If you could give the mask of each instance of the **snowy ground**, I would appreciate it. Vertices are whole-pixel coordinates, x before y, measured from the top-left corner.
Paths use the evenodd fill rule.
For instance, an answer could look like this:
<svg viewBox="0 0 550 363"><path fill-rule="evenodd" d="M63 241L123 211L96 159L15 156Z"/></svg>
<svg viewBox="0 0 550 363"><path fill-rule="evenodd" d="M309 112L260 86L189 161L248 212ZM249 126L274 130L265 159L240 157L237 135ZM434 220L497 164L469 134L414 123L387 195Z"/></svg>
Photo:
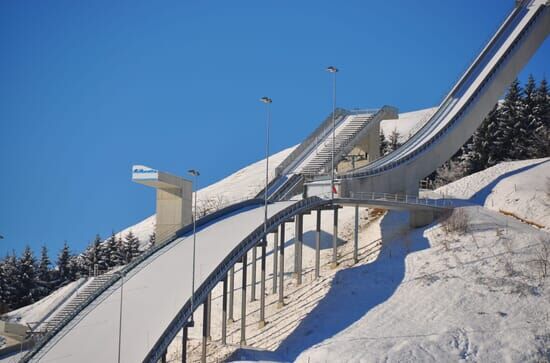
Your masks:
<svg viewBox="0 0 550 363"><path fill-rule="evenodd" d="M322 213L322 279L313 281L314 213L304 219L304 283L297 287L292 277L294 254L293 243L294 225L287 225L286 273L285 308L277 310L275 294L267 295L267 327L258 329L259 302L249 303L247 309L247 343L255 348L238 349L240 318L240 270L235 277L235 322L229 325L228 347L220 346L221 285L213 293L213 328L209 360L214 361L232 354L239 359L316 362L349 361L454 361L461 360L484 361L535 361L550 345L550 299L548 283L541 285L537 270L531 262L540 239L548 237L549 216L547 179L550 175L550 162L543 160L504 163L441 188L436 192L457 199L465 199L470 206L465 208L470 216L470 231L462 235L445 234L439 224L410 231L404 213L391 213L369 221L365 210L361 209L360 264L351 264L351 241L354 209L346 207L340 211L340 268L329 268L332 213L328 211ZM259 161L200 191L199 199L204 201L213 199L231 202L255 195L263 185L264 161ZM36 321L63 293L58 291L40 302L13 313L23 321ZM154 227L154 215L122 232L131 230L145 242ZM196 328L190 330L192 356L197 358L202 311L195 312ZM500 213L501 209L545 226L547 230L540 230ZM290 148L272 156L271 171L294 149ZM407 114L416 117L416 125L429 116L430 109ZM177 338L168 353L175 361L181 348ZM268 247L268 291L271 292L272 256ZM387 136L395 127L390 120L382 123ZM404 126L398 130L403 135L408 134ZM400 122L407 120L404 113Z"/></svg>

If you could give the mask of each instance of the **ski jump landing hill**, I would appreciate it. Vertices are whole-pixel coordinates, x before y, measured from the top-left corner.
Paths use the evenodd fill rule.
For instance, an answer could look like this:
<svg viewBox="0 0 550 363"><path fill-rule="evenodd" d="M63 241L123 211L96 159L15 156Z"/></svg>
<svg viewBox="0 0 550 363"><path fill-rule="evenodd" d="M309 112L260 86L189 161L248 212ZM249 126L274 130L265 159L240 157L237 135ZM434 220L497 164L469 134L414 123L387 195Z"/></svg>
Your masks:
<svg viewBox="0 0 550 363"><path fill-rule="evenodd" d="M262 259L266 259L264 237L281 227L281 241L284 224L295 218L297 225L304 213L345 204L374 206L411 210L418 220L447 207L440 201L417 198L418 181L451 157L475 130L500 96L545 39L550 31L550 4L545 0L518 1L515 8L464 75L453 88L429 122L398 150L365 166L342 175L340 199L330 200L312 196L299 201L282 200L299 190L305 175L326 172L327 159L326 148L332 148L325 128L318 129L278 170L278 175L268 186L269 205L268 219L264 228L263 200L256 199L235 204L198 220L194 304L191 303L192 255L192 227L186 226L171 240L150 250L115 275L40 340L23 358L22 362L155 362L162 358L168 346L183 327L185 336L194 309L206 300L209 293L221 280L226 284L228 271L237 263L246 263L247 251L262 245ZM393 110L384 108L377 111L353 114L341 110L338 116L339 137L335 148L341 157L358 141L367 124ZM245 320L241 319L241 340L245 343ZM280 243L280 257L284 256L284 243ZM246 299L243 295L241 309L246 309ZM296 248L301 242L299 234L296 238ZM246 272L243 268L243 279L246 283ZM246 294L245 283L241 293Z"/></svg>

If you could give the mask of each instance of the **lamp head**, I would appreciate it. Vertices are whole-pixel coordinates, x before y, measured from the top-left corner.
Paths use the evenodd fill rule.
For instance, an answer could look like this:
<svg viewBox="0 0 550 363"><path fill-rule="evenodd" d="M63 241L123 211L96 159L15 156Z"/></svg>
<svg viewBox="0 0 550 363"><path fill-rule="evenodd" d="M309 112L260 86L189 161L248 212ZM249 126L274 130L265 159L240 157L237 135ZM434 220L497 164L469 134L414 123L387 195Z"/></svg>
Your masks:
<svg viewBox="0 0 550 363"><path fill-rule="evenodd" d="M338 70L337 68L333 66L330 66L326 68L326 72L327 71L331 73L335 73L339 71Z"/></svg>
<svg viewBox="0 0 550 363"><path fill-rule="evenodd" d="M189 171L188 169L188 172L190 175L195 176L195 177L200 175L199 171L194 169L190 169Z"/></svg>
<svg viewBox="0 0 550 363"><path fill-rule="evenodd" d="M259 100L264 103L268 104L272 103L272 99L268 97L264 97L266 96L263 97Z"/></svg>

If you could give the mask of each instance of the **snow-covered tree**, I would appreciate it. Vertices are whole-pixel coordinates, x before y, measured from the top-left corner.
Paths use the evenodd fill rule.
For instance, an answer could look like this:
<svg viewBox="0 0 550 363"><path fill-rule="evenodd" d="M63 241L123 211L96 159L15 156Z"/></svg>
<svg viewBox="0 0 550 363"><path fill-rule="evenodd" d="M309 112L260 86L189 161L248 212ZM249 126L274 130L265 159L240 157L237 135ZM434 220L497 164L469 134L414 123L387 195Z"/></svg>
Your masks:
<svg viewBox="0 0 550 363"><path fill-rule="evenodd" d="M36 281L37 270L36 261L34 254L30 247L26 246L22 255L18 262L17 270L18 274L17 299L18 303L17 306L24 306L33 303L38 300L40 295Z"/></svg>
<svg viewBox="0 0 550 363"><path fill-rule="evenodd" d="M132 231L129 231L124 238L124 253L125 263L129 263L130 262L136 257L140 255L139 246L140 246L140 242L138 238L134 235Z"/></svg>

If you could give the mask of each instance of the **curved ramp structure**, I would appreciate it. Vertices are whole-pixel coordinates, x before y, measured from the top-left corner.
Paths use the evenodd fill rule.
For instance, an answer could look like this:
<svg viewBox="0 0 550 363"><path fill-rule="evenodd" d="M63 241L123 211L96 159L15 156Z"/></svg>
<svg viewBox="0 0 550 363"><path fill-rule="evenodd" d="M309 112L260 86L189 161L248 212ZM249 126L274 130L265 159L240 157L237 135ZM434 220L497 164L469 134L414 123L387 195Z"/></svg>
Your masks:
<svg viewBox="0 0 550 363"><path fill-rule="evenodd" d="M444 163L463 145L479 126L485 117L495 105L505 89L514 79L550 33L550 5L547 0L531 0L520 2L508 17L476 59L446 97L430 120L400 148L388 155L364 167L342 176L342 196L349 196L352 191L399 193L415 194L418 190L418 182Z"/></svg>

